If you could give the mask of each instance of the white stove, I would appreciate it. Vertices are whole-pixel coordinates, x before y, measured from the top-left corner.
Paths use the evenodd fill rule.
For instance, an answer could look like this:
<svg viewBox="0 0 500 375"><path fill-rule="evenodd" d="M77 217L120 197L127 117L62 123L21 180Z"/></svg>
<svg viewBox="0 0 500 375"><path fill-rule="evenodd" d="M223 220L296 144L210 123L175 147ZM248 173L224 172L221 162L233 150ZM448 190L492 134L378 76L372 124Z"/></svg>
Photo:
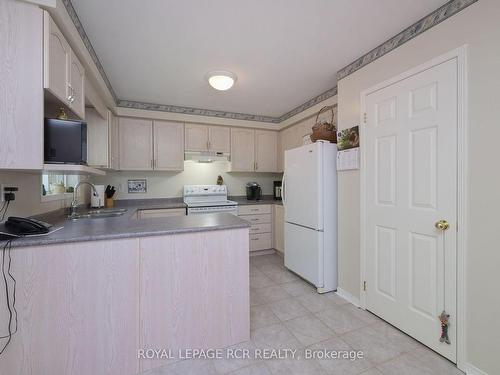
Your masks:
<svg viewBox="0 0 500 375"><path fill-rule="evenodd" d="M227 199L227 189L226 185L185 185L183 193L184 201L188 208L187 211L188 215L199 214L227 212L236 215L238 214L237 202L231 201Z"/></svg>

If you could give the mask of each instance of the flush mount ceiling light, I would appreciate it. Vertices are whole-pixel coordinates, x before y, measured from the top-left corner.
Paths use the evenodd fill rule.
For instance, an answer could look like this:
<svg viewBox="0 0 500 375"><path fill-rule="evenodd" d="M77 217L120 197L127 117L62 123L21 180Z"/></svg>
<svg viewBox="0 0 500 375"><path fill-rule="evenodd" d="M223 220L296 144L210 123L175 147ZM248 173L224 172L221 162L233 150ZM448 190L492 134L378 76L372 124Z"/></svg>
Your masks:
<svg viewBox="0 0 500 375"><path fill-rule="evenodd" d="M229 89L233 86L237 79L236 74L226 71L214 71L207 73L206 77L211 87L215 89L220 91L224 91Z"/></svg>

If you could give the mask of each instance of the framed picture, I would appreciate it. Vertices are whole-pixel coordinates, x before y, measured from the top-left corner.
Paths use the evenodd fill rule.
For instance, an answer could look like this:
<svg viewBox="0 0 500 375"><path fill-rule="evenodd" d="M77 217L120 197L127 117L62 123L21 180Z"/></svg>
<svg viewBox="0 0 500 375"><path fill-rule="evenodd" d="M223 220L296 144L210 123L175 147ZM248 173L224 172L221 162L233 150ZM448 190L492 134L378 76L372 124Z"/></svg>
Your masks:
<svg viewBox="0 0 500 375"><path fill-rule="evenodd" d="M136 179L134 180L128 180L128 193L146 193L147 191L147 183L146 179Z"/></svg>
<svg viewBox="0 0 500 375"><path fill-rule="evenodd" d="M338 150L345 150L359 147L359 126L355 126L347 129L339 130L337 133Z"/></svg>

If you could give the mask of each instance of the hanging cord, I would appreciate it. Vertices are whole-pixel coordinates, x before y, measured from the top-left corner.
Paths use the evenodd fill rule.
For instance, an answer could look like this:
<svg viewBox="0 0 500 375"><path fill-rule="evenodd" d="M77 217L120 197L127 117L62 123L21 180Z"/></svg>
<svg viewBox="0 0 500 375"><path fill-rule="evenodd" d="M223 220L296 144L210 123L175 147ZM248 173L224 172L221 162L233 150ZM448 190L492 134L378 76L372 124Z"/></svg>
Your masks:
<svg viewBox="0 0 500 375"><path fill-rule="evenodd" d="M10 201L6 201L2 206L2 208L0 210L0 214L2 214L2 216L0 220L0 222L4 221L5 217L9 207L10 203ZM3 215L2 213L3 210Z"/></svg>
<svg viewBox="0 0 500 375"><path fill-rule="evenodd" d="M2 274L5 285L7 307L9 312L8 334L4 336L0 336L0 339L4 339L7 338L8 340L0 351L1 356L11 341L13 335L17 333L18 325L18 320L17 311L15 307L16 299L16 281L11 272L11 266L12 260L11 253L12 241L15 239L9 239L3 247L2 252ZM13 292L12 307L10 301L9 287L8 285L7 274L11 280L12 278L13 284ZM7 273L5 271L5 263L6 253L8 253L8 258ZM14 317L15 323L15 329L16 330L12 331L12 321Z"/></svg>

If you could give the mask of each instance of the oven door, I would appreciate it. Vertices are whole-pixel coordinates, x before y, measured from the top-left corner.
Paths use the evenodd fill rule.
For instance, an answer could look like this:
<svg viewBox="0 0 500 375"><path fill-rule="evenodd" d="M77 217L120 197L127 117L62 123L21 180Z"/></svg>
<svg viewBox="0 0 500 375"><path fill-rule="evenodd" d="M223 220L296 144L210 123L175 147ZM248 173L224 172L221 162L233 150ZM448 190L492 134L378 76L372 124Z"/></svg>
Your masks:
<svg viewBox="0 0 500 375"><path fill-rule="evenodd" d="M188 215L209 214L212 213L229 213L237 216L238 214L237 206L207 206L205 207L188 207L187 212Z"/></svg>

